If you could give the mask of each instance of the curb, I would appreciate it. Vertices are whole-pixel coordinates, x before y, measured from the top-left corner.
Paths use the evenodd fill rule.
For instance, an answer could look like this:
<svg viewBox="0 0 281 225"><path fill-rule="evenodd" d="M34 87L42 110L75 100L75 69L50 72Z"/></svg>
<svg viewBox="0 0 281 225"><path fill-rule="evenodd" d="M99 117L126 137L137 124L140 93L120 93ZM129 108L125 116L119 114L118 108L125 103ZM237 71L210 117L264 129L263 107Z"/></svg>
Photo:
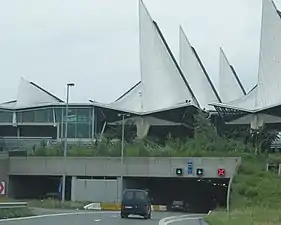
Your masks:
<svg viewBox="0 0 281 225"><path fill-rule="evenodd" d="M113 211L120 211L121 207L120 203L91 203L85 206L84 207L85 210L96 210ZM167 211L167 209L166 205L151 205L152 211L156 211L163 212Z"/></svg>

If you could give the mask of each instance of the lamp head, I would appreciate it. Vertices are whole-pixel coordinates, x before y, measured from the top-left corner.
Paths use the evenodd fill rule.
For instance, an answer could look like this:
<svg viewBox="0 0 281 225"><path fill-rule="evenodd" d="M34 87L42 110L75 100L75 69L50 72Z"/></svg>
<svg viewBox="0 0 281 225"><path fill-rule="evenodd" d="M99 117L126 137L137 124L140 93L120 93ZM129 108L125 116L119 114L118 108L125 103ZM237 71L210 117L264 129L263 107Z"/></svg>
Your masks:
<svg viewBox="0 0 281 225"><path fill-rule="evenodd" d="M73 83L68 83L67 86L72 87L76 85Z"/></svg>

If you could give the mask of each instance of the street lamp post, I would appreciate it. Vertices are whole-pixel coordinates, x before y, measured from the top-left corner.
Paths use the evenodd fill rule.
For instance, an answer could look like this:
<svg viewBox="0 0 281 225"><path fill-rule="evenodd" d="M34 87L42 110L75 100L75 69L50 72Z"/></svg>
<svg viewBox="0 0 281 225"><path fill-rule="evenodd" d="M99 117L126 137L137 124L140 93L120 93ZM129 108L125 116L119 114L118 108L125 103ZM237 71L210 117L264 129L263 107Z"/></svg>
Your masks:
<svg viewBox="0 0 281 225"><path fill-rule="evenodd" d="M124 165L124 144L125 128L125 117L129 117L131 115L127 113L121 113L117 115L120 117L122 117L122 129L121 146L121 169L122 167L121 174L121 194L123 191L123 181Z"/></svg>
<svg viewBox="0 0 281 225"><path fill-rule="evenodd" d="M63 164L63 172L62 187L62 194L61 192L62 198L62 202L66 201L65 200L65 196L66 176L66 160L68 145L67 141L68 129L68 117L69 99L69 93L70 87L73 87L74 85L74 83L68 83L67 86L67 96L66 103L65 120L65 128L64 143L64 147Z"/></svg>

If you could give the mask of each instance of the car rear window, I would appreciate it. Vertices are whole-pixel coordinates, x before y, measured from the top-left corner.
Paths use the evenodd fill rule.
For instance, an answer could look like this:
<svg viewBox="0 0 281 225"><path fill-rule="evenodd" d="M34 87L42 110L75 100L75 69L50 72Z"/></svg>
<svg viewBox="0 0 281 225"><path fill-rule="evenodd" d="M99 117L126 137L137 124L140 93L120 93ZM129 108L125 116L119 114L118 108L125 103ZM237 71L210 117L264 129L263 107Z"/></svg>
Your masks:
<svg viewBox="0 0 281 225"><path fill-rule="evenodd" d="M145 200L146 198L146 192L142 191L126 191L124 195L124 199L129 200L135 199L138 200Z"/></svg>
<svg viewBox="0 0 281 225"><path fill-rule="evenodd" d="M132 191L126 191L124 197L124 199L129 200L133 199L134 197L134 192Z"/></svg>
<svg viewBox="0 0 281 225"><path fill-rule="evenodd" d="M146 196L145 193L145 192L144 192L139 191L135 192L135 198L140 200L144 200Z"/></svg>

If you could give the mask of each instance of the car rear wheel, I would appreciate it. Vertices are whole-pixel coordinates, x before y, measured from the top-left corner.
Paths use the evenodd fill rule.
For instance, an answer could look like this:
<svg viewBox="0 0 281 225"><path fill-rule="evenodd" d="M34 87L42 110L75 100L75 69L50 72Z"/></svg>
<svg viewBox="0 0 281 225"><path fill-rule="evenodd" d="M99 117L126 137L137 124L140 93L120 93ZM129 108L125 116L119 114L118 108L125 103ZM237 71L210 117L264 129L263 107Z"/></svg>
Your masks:
<svg viewBox="0 0 281 225"><path fill-rule="evenodd" d="M144 219L151 219L151 209L149 208L146 215L144 215Z"/></svg>
<svg viewBox="0 0 281 225"><path fill-rule="evenodd" d="M126 214L122 214L121 212L121 218L128 218L128 215Z"/></svg>

